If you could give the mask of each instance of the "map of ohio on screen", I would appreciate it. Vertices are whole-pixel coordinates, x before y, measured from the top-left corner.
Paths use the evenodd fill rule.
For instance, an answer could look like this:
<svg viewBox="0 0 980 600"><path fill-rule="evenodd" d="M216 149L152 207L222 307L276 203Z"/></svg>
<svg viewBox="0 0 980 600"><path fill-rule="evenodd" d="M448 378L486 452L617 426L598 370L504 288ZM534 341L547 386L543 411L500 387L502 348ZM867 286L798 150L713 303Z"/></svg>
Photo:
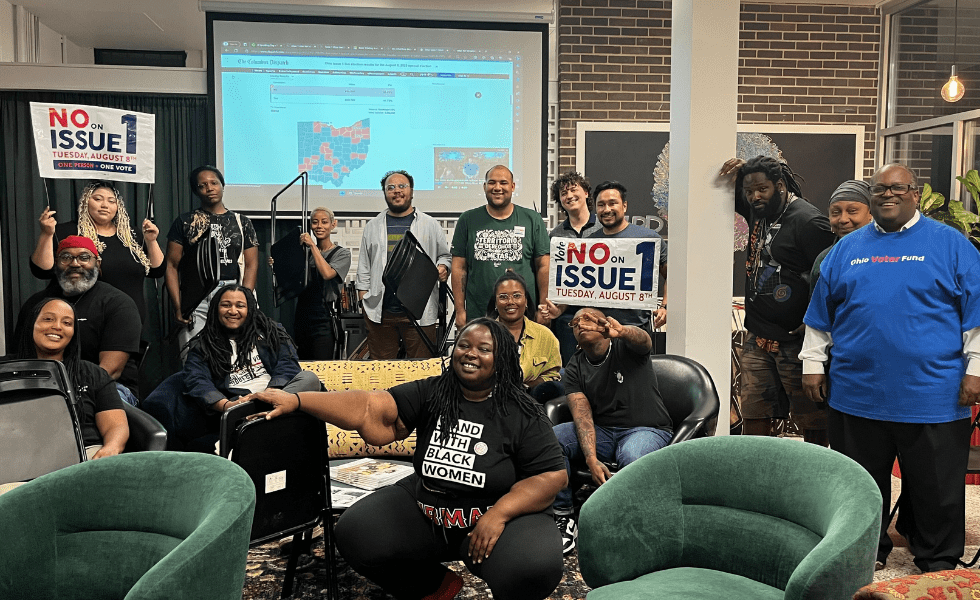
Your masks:
<svg viewBox="0 0 980 600"><path fill-rule="evenodd" d="M335 127L333 123L324 123L317 121L298 123L298 171L309 171L309 181L323 185L331 183L336 187L341 187L345 178L354 170L363 166L367 158L370 141L370 119L362 119L348 126Z"/></svg>

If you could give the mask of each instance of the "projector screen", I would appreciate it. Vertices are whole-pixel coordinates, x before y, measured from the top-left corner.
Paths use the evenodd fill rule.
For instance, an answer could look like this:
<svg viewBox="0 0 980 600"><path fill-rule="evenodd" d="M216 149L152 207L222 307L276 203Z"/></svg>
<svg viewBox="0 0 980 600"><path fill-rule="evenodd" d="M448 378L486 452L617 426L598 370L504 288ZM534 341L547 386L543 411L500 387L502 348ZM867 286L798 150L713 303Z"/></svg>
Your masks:
<svg viewBox="0 0 980 600"><path fill-rule="evenodd" d="M486 201L482 189L486 170L499 163L510 167L515 175L514 203L541 210L545 202L547 24L541 23L479 23L318 18L208 13L208 64L212 99L216 161L226 180L225 201L233 209L266 214L273 194L304 170L309 172L309 207L324 205L345 216L377 214L384 206L380 180L386 171L404 169L414 177L415 204L428 213L452 216ZM299 210L298 192L281 198L277 210L295 214Z"/></svg>

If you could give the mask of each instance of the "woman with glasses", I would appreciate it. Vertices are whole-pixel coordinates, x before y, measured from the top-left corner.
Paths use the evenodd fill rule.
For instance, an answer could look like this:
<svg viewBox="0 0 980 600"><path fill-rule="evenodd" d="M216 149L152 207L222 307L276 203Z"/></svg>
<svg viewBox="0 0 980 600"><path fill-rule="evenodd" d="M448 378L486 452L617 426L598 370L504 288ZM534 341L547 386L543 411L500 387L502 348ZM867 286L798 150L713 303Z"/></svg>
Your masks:
<svg viewBox="0 0 980 600"><path fill-rule="evenodd" d="M560 381L562 364L558 340L549 328L535 322L531 317L533 313L528 311L528 296L526 283L522 276L513 271L508 270L496 280L487 313L489 317L495 318L510 332L518 346L524 383L530 395L541 403L563 394L563 388Z"/></svg>
<svg viewBox="0 0 980 600"><path fill-rule="evenodd" d="M55 213L48 205L40 216L41 233L30 261L31 273L39 279L52 279L55 275L55 261L54 248L69 235L80 235L93 241L102 260L99 279L120 290L133 299L139 311L141 322L146 322L147 310L143 289L144 278L160 278L165 272L164 255L157 241L159 230L151 221L145 218L138 233L131 228L130 219L121 195L111 182L95 181L84 188L78 204L76 222L56 223Z"/></svg>

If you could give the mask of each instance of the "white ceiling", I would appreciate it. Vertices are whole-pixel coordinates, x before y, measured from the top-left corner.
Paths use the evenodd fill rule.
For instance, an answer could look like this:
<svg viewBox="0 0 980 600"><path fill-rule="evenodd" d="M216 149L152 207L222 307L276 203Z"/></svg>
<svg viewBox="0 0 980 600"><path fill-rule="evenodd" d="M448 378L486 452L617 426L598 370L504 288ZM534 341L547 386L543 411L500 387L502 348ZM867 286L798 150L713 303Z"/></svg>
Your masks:
<svg viewBox="0 0 980 600"><path fill-rule="evenodd" d="M39 18L40 22L82 47L155 50L203 50L205 45L205 14L200 11L197 0L13 0Z"/></svg>
<svg viewBox="0 0 980 600"><path fill-rule="evenodd" d="M44 24L81 47L127 49L203 51L205 46L205 17L197 0L13 0L33 14ZM302 14L338 12L347 16L356 10L363 16L389 16L402 17L416 12L423 13L428 17L440 11L458 14L480 11L478 18L495 13L551 14L554 0L491 0L481 3L456 0L239 0L235 1L213 0L206 3L210 6L225 4L230 12L248 12L249 5L255 6L256 12L276 12ZM882 0L793 0L797 3L872 5Z"/></svg>

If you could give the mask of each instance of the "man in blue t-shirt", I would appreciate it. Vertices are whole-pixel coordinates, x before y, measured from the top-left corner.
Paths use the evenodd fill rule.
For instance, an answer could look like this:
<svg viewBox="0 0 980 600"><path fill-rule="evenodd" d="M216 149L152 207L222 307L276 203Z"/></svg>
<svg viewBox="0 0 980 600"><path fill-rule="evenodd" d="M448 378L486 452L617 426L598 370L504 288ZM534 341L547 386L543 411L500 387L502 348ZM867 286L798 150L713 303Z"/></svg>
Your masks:
<svg viewBox="0 0 980 600"><path fill-rule="evenodd" d="M892 465L897 456L902 468L903 490L897 530L907 538L915 563L923 572L954 569L965 548L965 478L969 452L970 406L980 404L980 255L964 236L951 227L921 215L917 209L920 197L915 176L905 165L890 164L878 169L872 180L870 208L874 222L841 239L827 255L805 317L806 333L802 352L804 392L815 402L828 402L828 435L831 447L859 462L876 480L884 500L876 569L882 569L893 544L888 535Z"/></svg>

